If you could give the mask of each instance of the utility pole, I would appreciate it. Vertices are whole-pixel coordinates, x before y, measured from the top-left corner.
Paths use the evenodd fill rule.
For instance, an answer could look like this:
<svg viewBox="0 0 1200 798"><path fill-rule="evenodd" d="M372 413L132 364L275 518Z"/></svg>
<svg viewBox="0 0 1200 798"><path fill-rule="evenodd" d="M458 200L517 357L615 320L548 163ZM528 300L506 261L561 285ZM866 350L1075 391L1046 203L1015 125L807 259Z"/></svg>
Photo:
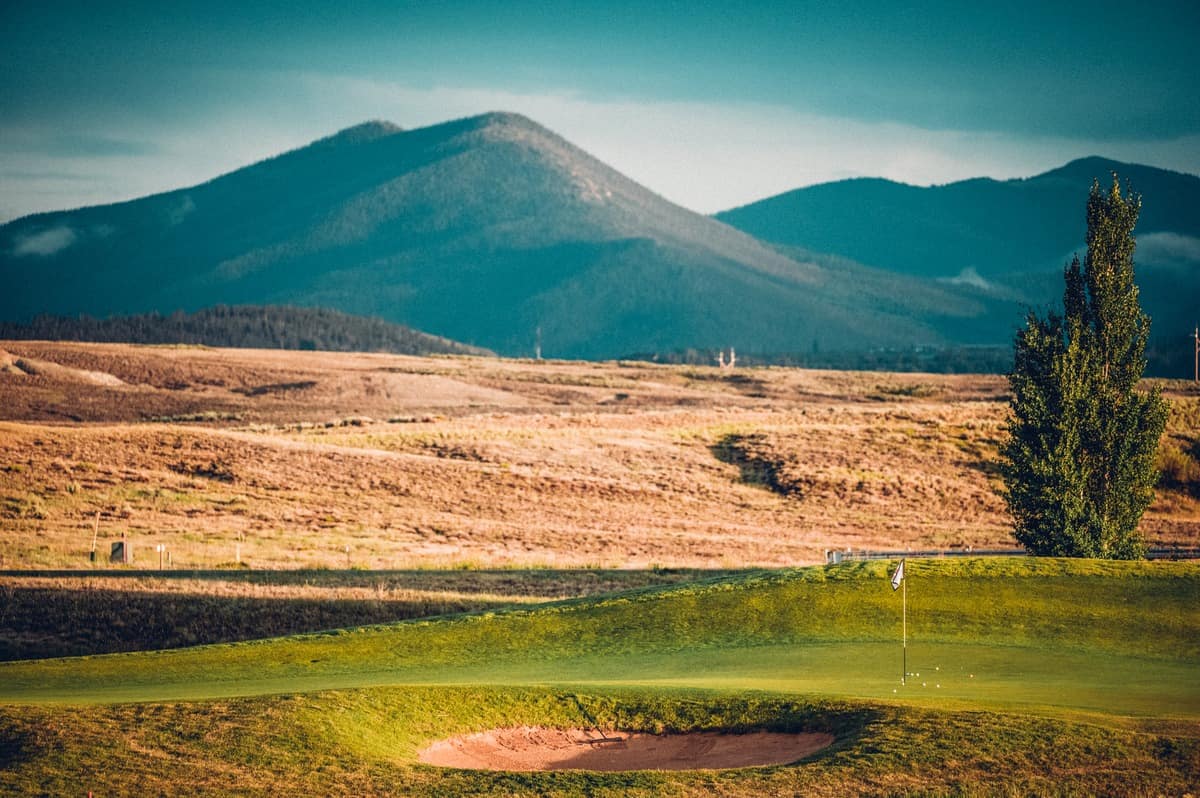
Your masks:
<svg viewBox="0 0 1200 798"><path fill-rule="evenodd" d="M1194 382L1200 383L1200 326L1197 326L1194 330L1193 336L1194 340Z"/></svg>

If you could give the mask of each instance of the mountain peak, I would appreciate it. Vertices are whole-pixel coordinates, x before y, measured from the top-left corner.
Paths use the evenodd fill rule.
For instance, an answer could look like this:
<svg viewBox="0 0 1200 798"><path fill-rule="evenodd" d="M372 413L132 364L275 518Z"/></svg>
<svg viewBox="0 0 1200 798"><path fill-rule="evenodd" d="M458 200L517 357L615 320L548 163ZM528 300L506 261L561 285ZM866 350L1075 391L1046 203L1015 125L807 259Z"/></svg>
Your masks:
<svg viewBox="0 0 1200 798"><path fill-rule="evenodd" d="M1097 155L1091 155L1072 160L1063 166L1062 169L1077 168L1115 168L1128 165L1117 161Z"/></svg>
<svg viewBox="0 0 1200 798"><path fill-rule="evenodd" d="M557 135L532 119L519 113L504 111L492 111L458 120L445 124L448 128L463 132L474 132L489 138L528 140L531 136L535 138L546 136L559 139Z"/></svg>
<svg viewBox="0 0 1200 798"><path fill-rule="evenodd" d="M497 127L502 126L526 128L538 128L542 127L529 118L519 113L504 111L491 111L475 117L470 121L475 121L479 127Z"/></svg>
<svg viewBox="0 0 1200 798"><path fill-rule="evenodd" d="M1059 176L1069 177L1079 179L1083 174L1102 181L1113 173L1128 168L1132 165L1123 163L1096 155L1092 155L1072 160L1060 167L1051 170L1036 177Z"/></svg>
<svg viewBox="0 0 1200 798"><path fill-rule="evenodd" d="M531 119L519 113L504 111L491 111L473 116L459 118L427 127L417 131L411 131L419 134L449 137L464 135L473 135L488 140L527 140L544 136L555 136L550 131Z"/></svg>
<svg viewBox="0 0 1200 798"><path fill-rule="evenodd" d="M1107 185L1114 173L1124 181L1136 175L1154 174L1159 176L1188 177L1188 175L1142 164L1122 162L1094 155L1073 160L1062 166L1031 179L1048 178L1064 178L1089 185L1093 179L1099 180L1102 185Z"/></svg>
<svg viewBox="0 0 1200 798"><path fill-rule="evenodd" d="M325 144L350 144L367 142L404 131L401 127L389 121L383 120L370 120L365 122L345 128L327 137L320 139L314 143Z"/></svg>

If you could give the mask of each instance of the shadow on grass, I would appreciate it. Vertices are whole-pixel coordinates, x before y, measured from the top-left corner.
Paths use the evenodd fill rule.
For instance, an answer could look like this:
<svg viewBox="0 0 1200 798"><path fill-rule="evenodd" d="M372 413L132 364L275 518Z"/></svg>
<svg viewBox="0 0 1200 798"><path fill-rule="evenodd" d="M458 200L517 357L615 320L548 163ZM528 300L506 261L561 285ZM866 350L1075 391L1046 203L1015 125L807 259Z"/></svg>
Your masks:
<svg viewBox="0 0 1200 798"><path fill-rule="evenodd" d="M686 569L619 570L615 569L546 569L415 571L113 571L6 571L7 583L0 580L0 661L150 650L274 637L469 612L659 586L732 575L738 571ZM306 593L301 596L270 595L287 591ZM35 577L39 583L21 585L21 580ZM338 590L358 592L356 596L337 595ZM61 580L61 584L45 584L46 577Z"/></svg>
<svg viewBox="0 0 1200 798"><path fill-rule="evenodd" d="M800 497L802 493L798 486L782 480L780 464L763 451L767 448L765 436L758 434L727 434L709 449L719 462L737 466L740 473L740 481L746 484L761 487L784 496Z"/></svg>
<svg viewBox="0 0 1200 798"><path fill-rule="evenodd" d="M963 459L957 462L962 467L979 472L991 478L1001 479L1003 475L1002 465L999 460L989 459L984 460L970 459Z"/></svg>
<svg viewBox="0 0 1200 798"><path fill-rule="evenodd" d="M0 617L0 661L172 648L272 637L497 608L514 603L495 599L431 597L417 600L284 598L125 590L14 587L6 591L6 606Z"/></svg>
<svg viewBox="0 0 1200 798"><path fill-rule="evenodd" d="M650 569L517 567L509 568L480 568L463 566L443 569L274 569L224 568L206 569L139 569L107 567L92 570L48 569L18 569L0 570L0 578L78 579L111 581L118 586L123 582L161 581L165 582L210 581L259 586L291 586L321 588L352 588L437 590L467 593L507 594L552 599L670 584L748 573L758 569L716 569L655 567Z"/></svg>
<svg viewBox="0 0 1200 798"><path fill-rule="evenodd" d="M606 693L564 693L560 697L564 705L579 712L581 719L598 728L659 734L710 731L741 733L764 731L787 733L823 732L834 735L835 743L809 759L826 755L826 751L836 751L860 736L869 725L878 719L879 713L871 707L834 701L792 701L753 691L734 693L683 688L664 688L654 694L638 688L614 689Z"/></svg>
<svg viewBox="0 0 1200 798"><path fill-rule="evenodd" d="M34 742L32 733L10 727L5 723L0 722L0 771L9 770L16 764L28 758Z"/></svg>

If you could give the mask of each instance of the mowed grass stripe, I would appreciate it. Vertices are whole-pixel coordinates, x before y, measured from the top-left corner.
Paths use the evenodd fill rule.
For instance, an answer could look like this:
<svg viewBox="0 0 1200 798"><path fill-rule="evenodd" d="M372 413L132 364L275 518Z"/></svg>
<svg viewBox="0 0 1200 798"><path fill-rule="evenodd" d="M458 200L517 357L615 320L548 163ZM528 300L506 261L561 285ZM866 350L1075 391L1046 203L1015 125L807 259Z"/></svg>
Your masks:
<svg viewBox="0 0 1200 798"><path fill-rule="evenodd" d="M1181 563L1112 563L1085 561L1016 559L910 562L909 569L910 670L921 671L926 687L899 688L899 597L887 583L888 563L868 563L755 574L515 610L174 651L9 664L0 668L0 701L14 703L160 701L402 684L645 684L766 689L920 702L959 701L998 705L1046 705L1108 712L1186 717L1200 715L1194 684L1200 683L1200 565Z"/></svg>

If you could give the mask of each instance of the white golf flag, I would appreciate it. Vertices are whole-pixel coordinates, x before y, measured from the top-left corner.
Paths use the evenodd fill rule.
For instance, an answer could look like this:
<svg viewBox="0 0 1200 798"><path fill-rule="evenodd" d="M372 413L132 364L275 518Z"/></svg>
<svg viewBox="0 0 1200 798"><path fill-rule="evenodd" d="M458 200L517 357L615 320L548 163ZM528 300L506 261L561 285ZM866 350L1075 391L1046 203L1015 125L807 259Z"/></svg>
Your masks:
<svg viewBox="0 0 1200 798"><path fill-rule="evenodd" d="M904 578L904 572L905 560L902 559L891 578L891 585L894 591L895 590L899 589Z"/></svg>

